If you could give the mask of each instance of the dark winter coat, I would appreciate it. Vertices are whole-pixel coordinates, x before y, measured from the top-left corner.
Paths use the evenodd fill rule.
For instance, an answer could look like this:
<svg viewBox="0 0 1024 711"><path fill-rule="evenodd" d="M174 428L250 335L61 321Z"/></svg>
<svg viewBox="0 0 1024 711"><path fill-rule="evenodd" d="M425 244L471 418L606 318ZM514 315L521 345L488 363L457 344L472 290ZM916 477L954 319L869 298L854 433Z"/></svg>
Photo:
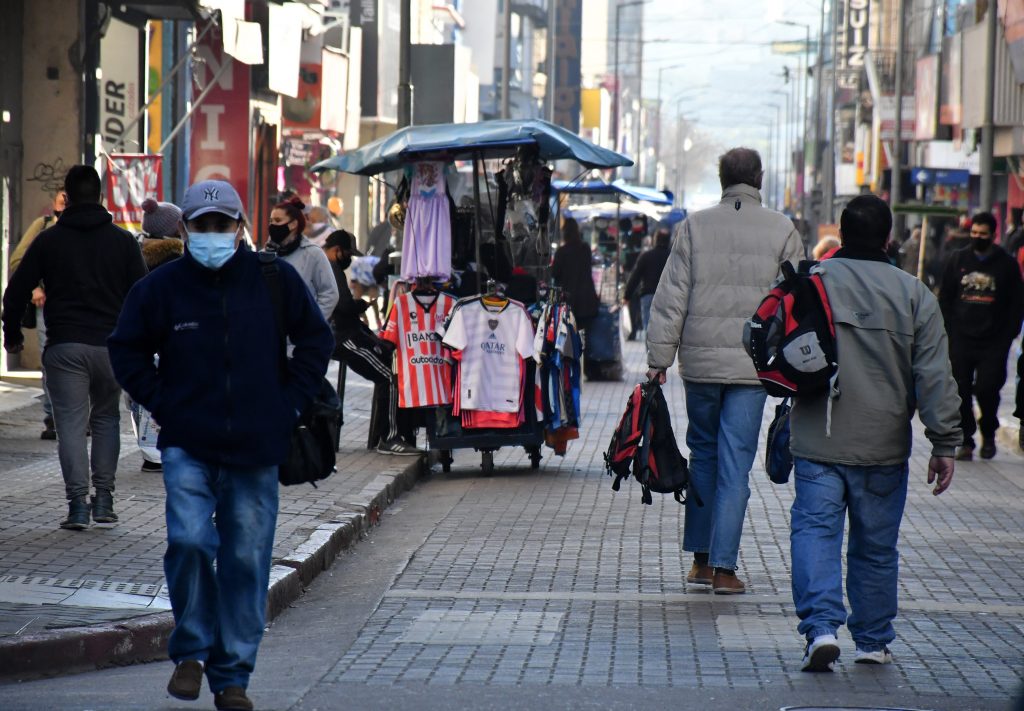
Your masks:
<svg viewBox="0 0 1024 711"><path fill-rule="evenodd" d="M277 259L283 306L285 332L295 348L287 361L287 378L282 381L280 361L284 354L269 293L258 256L243 247L217 272L203 267L188 254L165 265L137 284L128 295L117 327L109 340L110 361L118 381L131 397L149 411L161 426L158 447L180 447L199 460L234 467L262 467L280 464L287 457L290 436L299 412L306 408L320 388L333 346L332 334L301 277L291 266ZM153 355L159 355L159 366L155 365Z"/></svg>
<svg viewBox="0 0 1024 711"><path fill-rule="evenodd" d="M43 281L46 293L44 310L48 344L73 343L103 347L116 324L123 301L134 283L143 277L147 271L137 242L130 233L114 225L110 213L96 202L70 206L63 212L56 224L40 233L31 244L10 280L3 302L3 329L7 344L22 344L21 318L33 290Z"/></svg>
<svg viewBox="0 0 1024 711"><path fill-rule="evenodd" d="M569 304L578 323L582 326L598 313L599 299L593 281L591 263L591 251L589 246L582 242L562 244L555 252L552 265L552 275L556 284L567 292Z"/></svg>
<svg viewBox="0 0 1024 711"><path fill-rule="evenodd" d="M948 333L952 341L988 342L1000 347L1007 347L1020 331L1024 304L1024 294L1019 265L1000 246L992 245L985 259L981 259L970 246L951 254L946 264L940 288L939 300Z"/></svg>
<svg viewBox="0 0 1024 711"><path fill-rule="evenodd" d="M656 292L658 284L670 254L670 249L668 245L654 247L640 255L626 285L624 294L627 299L632 299L637 296L652 295Z"/></svg>

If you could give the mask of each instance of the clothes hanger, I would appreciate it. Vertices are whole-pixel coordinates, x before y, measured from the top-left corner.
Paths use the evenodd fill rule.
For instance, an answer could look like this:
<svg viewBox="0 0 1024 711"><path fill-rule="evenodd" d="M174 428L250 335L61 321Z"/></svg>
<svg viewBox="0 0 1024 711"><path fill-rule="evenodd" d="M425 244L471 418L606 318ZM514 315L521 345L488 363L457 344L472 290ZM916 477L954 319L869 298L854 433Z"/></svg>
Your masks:
<svg viewBox="0 0 1024 711"><path fill-rule="evenodd" d="M487 284L487 290L483 297L483 303L487 306L504 307L509 301L499 289L498 283L493 279L488 279Z"/></svg>

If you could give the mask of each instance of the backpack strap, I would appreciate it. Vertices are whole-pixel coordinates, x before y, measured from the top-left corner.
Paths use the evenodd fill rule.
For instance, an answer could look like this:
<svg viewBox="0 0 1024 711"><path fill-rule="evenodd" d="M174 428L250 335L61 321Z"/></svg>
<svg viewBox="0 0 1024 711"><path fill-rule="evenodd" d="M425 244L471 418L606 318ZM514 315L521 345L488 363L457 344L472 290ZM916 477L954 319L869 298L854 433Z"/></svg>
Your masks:
<svg viewBox="0 0 1024 711"><path fill-rule="evenodd" d="M270 298L279 344L279 369L282 381L287 380L287 358L286 339L284 325L284 309L282 289L280 281L280 271L276 262L277 254L259 251L258 256L260 263L262 275Z"/></svg>

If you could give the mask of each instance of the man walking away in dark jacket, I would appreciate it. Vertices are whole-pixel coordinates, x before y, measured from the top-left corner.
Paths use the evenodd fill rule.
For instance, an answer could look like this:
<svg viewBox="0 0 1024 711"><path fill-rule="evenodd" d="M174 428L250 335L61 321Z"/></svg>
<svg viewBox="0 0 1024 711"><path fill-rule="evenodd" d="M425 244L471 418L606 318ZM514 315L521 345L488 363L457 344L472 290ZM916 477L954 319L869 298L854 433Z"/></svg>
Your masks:
<svg viewBox="0 0 1024 711"><path fill-rule="evenodd" d="M990 459L996 454L995 435L999 425L997 413L1000 399L1000 391L1006 380L1006 364L1011 343L1021 329L1024 290L1018 265L1002 248L994 244L996 222L992 213L982 212L974 216L971 227L970 245L951 254L945 266L939 294L939 299L950 340L950 356L960 395L961 424L964 440L956 455L957 460L970 461L973 457L975 432L980 428L982 437L981 458ZM976 423L972 399L976 400L982 415Z"/></svg>
<svg viewBox="0 0 1024 711"><path fill-rule="evenodd" d="M835 633L845 623L856 646L855 663L879 665L893 662L888 646L895 638L893 621L897 613L899 529L907 497L913 419L916 410L932 445L926 478L936 496L950 487L954 470L953 454L961 436L958 424L958 398L947 355L946 339L936 299L924 283L891 264L884 250L892 225L892 215L886 203L875 195L859 195L849 202L841 217L841 250L818 266L832 309L840 364L836 386L840 393L797 398L791 414L791 449L794 459L795 498L791 510L792 592L801 634L807 640L801 670L811 672L830 671L841 650ZM847 517L846 584L850 615L843 603L843 535Z"/></svg>
<svg viewBox="0 0 1024 711"><path fill-rule="evenodd" d="M115 226L109 213L100 205L101 181L91 166L75 165L68 172L64 184L68 204L55 225L41 232L26 252L7 289L2 307L6 350L18 353L24 346L19 322L34 289L43 281L46 293L44 311L47 327L47 343L42 359L58 437L58 450L69 510L60 527L79 531L90 526L90 515L96 523L115 523L118 519L112 503L120 446L119 387L112 372L106 341L114 328L123 302L133 284L147 273L138 244L130 233ZM86 437L87 427L92 429L92 450L89 454ZM94 495L90 505L90 468Z"/></svg>
<svg viewBox="0 0 1024 711"><path fill-rule="evenodd" d="M628 304L639 298L643 329L647 331L650 318L651 305L662 273L669 258L671 237L670 228L663 224L658 227L653 248L640 255L626 285L624 295L624 303Z"/></svg>
<svg viewBox="0 0 1024 711"><path fill-rule="evenodd" d="M218 709L253 709L246 692L263 632L278 501L278 465L288 457L291 432L323 382L333 342L330 330L298 272L283 260L273 260L281 303L280 326L260 256L241 246L243 222L241 199L227 182L210 180L189 187L182 203L186 253L148 276L131 291L109 344L114 373L131 397L151 412L161 427L158 441L165 473L167 545L163 563L176 625L168 641L168 655L177 666L166 689L175 698L191 700L199 697L204 669ZM284 337L294 345L291 355L285 356Z"/></svg>

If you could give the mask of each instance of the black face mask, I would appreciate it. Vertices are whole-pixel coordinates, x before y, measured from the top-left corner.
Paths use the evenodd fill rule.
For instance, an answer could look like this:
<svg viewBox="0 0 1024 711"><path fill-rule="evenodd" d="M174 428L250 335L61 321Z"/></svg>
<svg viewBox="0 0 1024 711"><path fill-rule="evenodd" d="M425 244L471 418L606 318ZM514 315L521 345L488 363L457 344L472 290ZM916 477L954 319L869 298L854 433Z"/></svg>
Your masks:
<svg viewBox="0 0 1024 711"><path fill-rule="evenodd" d="M339 257L336 263L340 266L343 270L348 268L352 262L352 255L344 255Z"/></svg>
<svg viewBox="0 0 1024 711"><path fill-rule="evenodd" d="M983 238L971 237L971 244L974 251L979 252L986 252L992 243L992 239L988 238Z"/></svg>
<svg viewBox="0 0 1024 711"><path fill-rule="evenodd" d="M271 224L268 228L268 232L270 240L278 244L280 244L292 233L287 224Z"/></svg>

